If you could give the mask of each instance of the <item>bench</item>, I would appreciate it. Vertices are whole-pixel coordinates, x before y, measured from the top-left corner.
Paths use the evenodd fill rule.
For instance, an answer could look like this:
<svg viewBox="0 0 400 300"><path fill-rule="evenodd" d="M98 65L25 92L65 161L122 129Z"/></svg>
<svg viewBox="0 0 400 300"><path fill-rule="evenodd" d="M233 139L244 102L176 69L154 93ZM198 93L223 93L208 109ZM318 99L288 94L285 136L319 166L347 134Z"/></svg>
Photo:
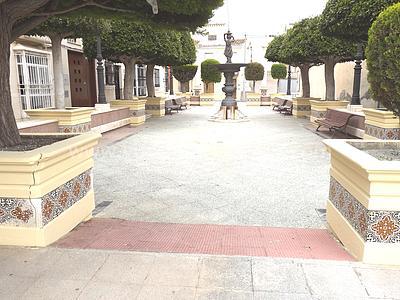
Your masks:
<svg viewBox="0 0 400 300"><path fill-rule="evenodd" d="M347 135L346 129L348 124L349 124L350 119L355 116L346 112L330 109L328 109L325 118L314 121L318 124L318 126L316 130L318 132L321 127L325 127L329 129L329 131L341 131L345 130L345 134Z"/></svg>
<svg viewBox="0 0 400 300"><path fill-rule="evenodd" d="M173 101L171 100L166 100L165 103L165 114L169 114L171 115L174 110L178 112L180 109L180 105L173 104Z"/></svg>
<svg viewBox="0 0 400 300"><path fill-rule="evenodd" d="M187 105L186 101L182 101L182 99L187 99L185 98L175 98L177 99L173 99L174 105L178 105L180 107L179 110L183 110L183 108L187 109Z"/></svg>
<svg viewBox="0 0 400 300"><path fill-rule="evenodd" d="M273 100L274 103L272 109L274 110L279 107L285 105L288 100L280 98L274 98L274 102Z"/></svg>
<svg viewBox="0 0 400 300"><path fill-rule="evenodd" d="M280 113L283 113L288 115L292 115L293 109L293 101L289 100L288 100L283 104L285 105L282 105L277 108Z"/></svg>

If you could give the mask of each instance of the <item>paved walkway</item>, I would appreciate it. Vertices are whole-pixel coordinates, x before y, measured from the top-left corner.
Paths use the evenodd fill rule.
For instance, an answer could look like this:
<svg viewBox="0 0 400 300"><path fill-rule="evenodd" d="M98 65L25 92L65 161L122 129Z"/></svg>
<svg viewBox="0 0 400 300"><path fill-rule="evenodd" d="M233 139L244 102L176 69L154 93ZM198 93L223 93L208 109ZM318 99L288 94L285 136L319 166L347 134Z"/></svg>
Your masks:
<svg viewBox="0 0 400 300"><path fill-rule="evenodd" d="M16 249L0 248L0 299L58 299L94 299L137 299L154 300L175 299L190 300L195 299L226 300L257 300L274 299L278 300L343 299L359 300L374 299L399 299L400 287L398 280L400 273L399 269L385 268L379 269L357 263L310 260L244 257L233 257L198 255L185 255L86 250L72 250L52 248L40 249Z"/></svg>
<svg viewBox="0 0 400 300"><path fill-rule="evenodd" d="M95 158L95 187L97 204L112 203L99 213L97 217L116 218L139 221L174 223L246 225L316 228L324 228L324 223L315 210L325 208L329 186L329 157L322 143L322 138L303 127L304 121L280 115L265 107L261 108L244 109L251 119L249 123L231 124L221 124L207 121L208 117L214 113L217 108L194 107L187 111L160 119L152 118L146 123L145 128L121 141L99 149Z"/></svg>

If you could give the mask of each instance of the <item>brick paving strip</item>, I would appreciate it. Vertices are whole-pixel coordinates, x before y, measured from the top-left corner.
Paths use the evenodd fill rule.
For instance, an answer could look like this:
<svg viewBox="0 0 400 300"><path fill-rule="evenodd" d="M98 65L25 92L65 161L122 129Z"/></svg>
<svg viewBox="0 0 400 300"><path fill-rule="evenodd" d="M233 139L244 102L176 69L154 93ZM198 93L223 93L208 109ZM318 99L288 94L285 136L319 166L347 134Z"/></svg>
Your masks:
<svg viewBox="0 0 400 300"><path fill-rule="evenodd" d="M219 225L174 224L130 221L118 219L95 218L88 222L81 225L61 240L53 245L60 248L119 250L145 252L170 253L205 254L220 255L243 256L276 257L349 261L354 260L330 234L327 230L319 229L284 228Z"/></svg>

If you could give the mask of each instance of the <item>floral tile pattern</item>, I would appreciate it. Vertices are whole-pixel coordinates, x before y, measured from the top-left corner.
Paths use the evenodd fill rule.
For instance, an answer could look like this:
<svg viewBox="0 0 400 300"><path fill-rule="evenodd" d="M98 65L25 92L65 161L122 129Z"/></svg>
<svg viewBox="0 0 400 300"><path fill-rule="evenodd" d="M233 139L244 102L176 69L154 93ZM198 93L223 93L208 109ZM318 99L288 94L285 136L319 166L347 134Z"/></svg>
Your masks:
<svg viewBox="0 0 400 300"><path fill-rule="evenodd" d="M400 128L383 128L375 126L369 124L365 124L365 132L367 135L375 137L379 139L386 140L399 140L400 138Z"/></svg>
<svg viewBox="0 0 400 300"><path fill-rule="evenodd" d="M366 242L393 243L400 243L400 211L376 211L368 210L336 180L331 176L330 190L330 194L329 198L332 203Z"/></svg>
<svg viewBox="0 0 400 300"><path fill-rule="evenodd" d="M89 170L76 177L66 183L55 190L49 193L42 198L41 206L42 216L42 222L44 226L60 215L62 213L80 200L89 192L92 186L92 179L91 170Z"/></svg>
<svg viewBox="0 0 400 300"><path fill-rule="evenodd" d="M325 118L326 114L326 111L323 111L311 110L311 116L315 118Z"/></svg>
<svg viewBox="0 0 400 300"><path fill-rule="evenodd" d="M36 221L35 214L35 208L29 200L21 199L4 198L0 198L0 225L5 225L22 226L26 227L30 226L34 226Z"/></svg>
<svg viewBox="0 0 400 300"><path fill-rule="evenodd" d="M294 105L293 108L294 111L303 111L307 112L311 111L311 106L309 105Z"/></svg>
<svg viewBox="0 0 400 300"><path fill-rule="evenodd" d="M41 227L46 225L60 215L66 210L79 201L92 189L92 170L90 169L76 177L39 199L35 199L39 204L35 207L30 199L0 198L0 225L31 227Z"/></svg>
<svg viewBox="0 0 400 300"><path fill-rule="evenodd" d="M59 126L59 131L63 133L80 133L89 132L91 129L91 123L89 122L90 123L86 123L69 126Z"/></svg>

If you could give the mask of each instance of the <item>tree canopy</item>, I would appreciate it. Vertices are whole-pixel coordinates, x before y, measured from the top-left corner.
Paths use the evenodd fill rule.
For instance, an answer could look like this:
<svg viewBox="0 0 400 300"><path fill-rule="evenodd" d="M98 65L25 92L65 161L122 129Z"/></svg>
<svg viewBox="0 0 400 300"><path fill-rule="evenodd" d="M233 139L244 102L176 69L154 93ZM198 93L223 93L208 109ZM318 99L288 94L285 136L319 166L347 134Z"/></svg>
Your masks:
<svg viewBox="0 0 400 300"><path fill-rule="evenodd" d="M246 80L257 81L263 80L264 76L264 66L261 64L257 62L252 62L247 65L245 69L245 76Z"/></svg>
<svg viewBox="0 0 400 300"><path fill-rule="evenodd" d="M285 79L287 75L287 69L286 65L282 64L273 64L271 67L271 75L273 79Z"/></svg>
<svg viewBox="0 0 400 300"><path fill-rule="evenodd" d="M373 96L375 100L379 101L387 108L392 111L398 116L400 116L400 81L399 77L400 71L400 52L397 50L400 49L400 3L390 7L383 12L379 16L373 24L369 32L369 39L366 54L369 73L368 78Z"/></svg>
<svg viewBox="0 0 400 300"><path fill-rule="evenodd" d="M273 39L268 45L266 50L265 57L268 60L272 62L280 62L285 63L285 60L281 54L281 49L283 46L285 38L285 34L283 34L273 38Z"/></svg>
<svg viewBox="0 0 400 300"><path fill-rule="evenodd" d="M179 82L184 83L188 82L193 79L197 72L198 68L198 66L196 65L192 65L188 64L186 65L178 66L174 66L173 69L173 75Z"/></svg>
<svg viewBox="0 0 400 300"><path fill-rule="evenodd" d="M207 59L201 63L201 77L202 81L206 83L206 84L220 82L222 78L221 73L217 68L215 65L220 63L220 62L214 59Z"/></svg>
<svg viewBox="0 0 400 300"><path fill-rule="evenodd" d="M351 41L364 42L368 40L368 31L374 21L381 11L393 4L399 2L398 0L329 0L322 14L321 23L321 29L324 34Z"/></svg>

